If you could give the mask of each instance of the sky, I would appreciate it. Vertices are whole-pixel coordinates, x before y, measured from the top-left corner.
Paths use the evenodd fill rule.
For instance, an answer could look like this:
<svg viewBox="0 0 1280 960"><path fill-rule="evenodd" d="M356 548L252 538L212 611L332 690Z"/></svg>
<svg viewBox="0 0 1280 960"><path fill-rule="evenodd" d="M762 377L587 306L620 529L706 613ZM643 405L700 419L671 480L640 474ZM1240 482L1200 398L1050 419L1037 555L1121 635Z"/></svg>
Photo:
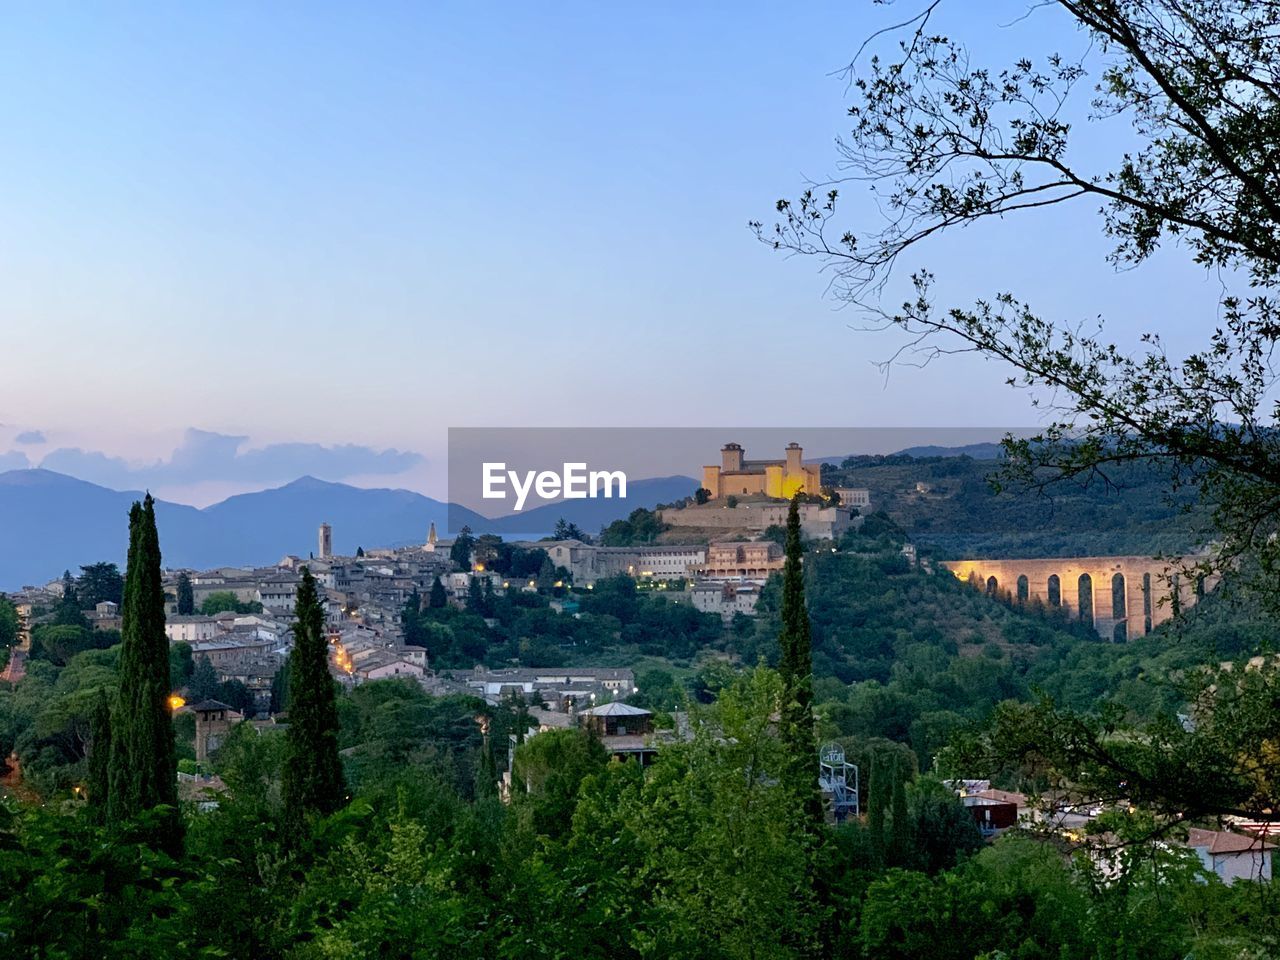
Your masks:
<svg viewBox="0 0 1280 960"><path fill-rule="evenodd" d="M839 72L870 33L919 9L906 3L553 3L25 5L8 9L0 43L0 327L0 469L37 465L198 505L303 475L440 494L449 426L981 426L1036 422L1028 398L1004 387L1005 370L975 357L949 357L925 369L878 370L897 337L854 330L861 321L829 300L817 263L770 253L745 228L811 179L830 177L849 99ZM922 253L944 296L965 302L1009 289L1066 321L1104 315L1121 342L1155 328L1176 346L1212 317L1216 285L1172 252L1129 274L1112 271L1094 210L1079 207L956 232ZM1055 11L1021 3L944 0L935 24L992 62L1082 48L1086 40ZM1126 144L1115 128L1089 131L1078 158L1105 166ZM871 216L865 201L854 201L853 220Z"/></svg>

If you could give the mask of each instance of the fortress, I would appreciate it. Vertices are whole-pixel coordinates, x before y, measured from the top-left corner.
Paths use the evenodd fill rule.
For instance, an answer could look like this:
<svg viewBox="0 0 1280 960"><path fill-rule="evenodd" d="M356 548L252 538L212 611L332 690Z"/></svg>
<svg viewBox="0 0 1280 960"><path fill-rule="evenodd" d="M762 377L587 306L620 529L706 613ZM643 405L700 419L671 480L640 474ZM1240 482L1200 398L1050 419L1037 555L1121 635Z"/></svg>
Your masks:
<svg viewBox="0 0 1280 960"><path fill-rule="evenodd" d="M745 460L744 449L739 443L726 443L721 452L721 464L704 466L702 486L710 492L710 498L714 500L730 496L743 496L760 495L777 499L789 499L797 493L819 494L821 486L820 466L816 464L803 464L803 447L793 442L786 447L784 460Z"/></svg>
<svg viewBox="0 0 1280 960"><path fill-rule="evenodd" d="M1101 638L1119 642L1148 634L1157 625L1171 619L1177 610L1194 604L1207 585L1187 581L1171 561L1138 556L1033 559L968 559L941 563L959 579L969 581L992 596L1007 594L1021 603L1039 600L1049 606L1060 607L1077 618L1091 622Z"/></svg>

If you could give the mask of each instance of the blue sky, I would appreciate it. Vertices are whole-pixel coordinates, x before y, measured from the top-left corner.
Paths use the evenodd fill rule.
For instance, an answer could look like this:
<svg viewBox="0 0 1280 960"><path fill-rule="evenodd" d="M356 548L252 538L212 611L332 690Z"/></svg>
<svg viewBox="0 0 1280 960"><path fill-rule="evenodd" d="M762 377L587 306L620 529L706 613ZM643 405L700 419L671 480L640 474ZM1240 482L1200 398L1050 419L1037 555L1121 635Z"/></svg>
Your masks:
<svg viewBox="0 0 1280 960"><path fill-rule="evenodd" d="M321 446L343 445L351 480L431 490L441 476L447 426L684 425L968 426L1034 421L1026 400L1008 391L995 365L957 357L927 372L899 369L886 382L871 364L893 352L894 336L850 332L851 317L826 300L816 264L770 255L744 228L808 178L829 175L848 99L837 71L869 32L916 7L852 3L402 4L33 5L8 9L0 44L0 328L11 357L0 383L0 466L73 448L139 464L168 463L199 431L243 439L240 450L273 449L250 464L298 452L301 469ZM1211 317L1215 286L1171 254L1134 273L1116 275L1101 261L1107 245L1088 209L958 233L926 252L946 294L962 300L1010 289L1068 320L1105 314L1122 339L1159 328L1176 343ZM1080 48L1084 40L1052 10L1025 14L1027 3L944 2L938 26L966 39L984 59ZM201 481L167 467L155 473L160 492L195 503L264 483L254 469ZM1081 146L1085 160L1110 156L1124 144L1119 132L1099 131ZM351 447L369 448L365 473Z"/></svg>

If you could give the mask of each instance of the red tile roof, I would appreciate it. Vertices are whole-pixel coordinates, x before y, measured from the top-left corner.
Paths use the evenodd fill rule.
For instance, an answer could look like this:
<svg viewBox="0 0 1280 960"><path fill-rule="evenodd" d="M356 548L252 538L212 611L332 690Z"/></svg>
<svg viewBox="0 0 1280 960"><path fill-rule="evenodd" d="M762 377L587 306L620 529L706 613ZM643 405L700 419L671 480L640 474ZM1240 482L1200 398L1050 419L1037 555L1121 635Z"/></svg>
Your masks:
<svg viewBox="0 0 1280 960"><path fill-rule="evenodd" d="M1190 828L1187 845L1193 848L1206 848L1211 855L1251 852L1274 849L1275 845L1259 838L1223 831L1216 831L1197 828Z"/></svg>

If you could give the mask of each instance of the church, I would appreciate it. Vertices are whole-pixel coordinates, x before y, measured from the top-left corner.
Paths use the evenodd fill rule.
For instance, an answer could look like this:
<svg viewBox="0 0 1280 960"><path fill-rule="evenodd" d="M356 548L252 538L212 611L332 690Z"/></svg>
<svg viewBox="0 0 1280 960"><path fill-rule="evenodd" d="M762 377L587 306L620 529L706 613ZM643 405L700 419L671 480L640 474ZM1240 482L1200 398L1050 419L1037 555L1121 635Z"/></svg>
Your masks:
<svg viewBox="0 0 1280 960"><path fill-rule="evenodd" d="M742 445L730 441L721 448L721 464L704 466L702 486L709 491L712 500L732 496L764 496L777 499L790 499L798 492L817 495L821 489L820 464L803 464L803 448L793 441L785 448L785 458L778 460L746 460Z"/></svg>

